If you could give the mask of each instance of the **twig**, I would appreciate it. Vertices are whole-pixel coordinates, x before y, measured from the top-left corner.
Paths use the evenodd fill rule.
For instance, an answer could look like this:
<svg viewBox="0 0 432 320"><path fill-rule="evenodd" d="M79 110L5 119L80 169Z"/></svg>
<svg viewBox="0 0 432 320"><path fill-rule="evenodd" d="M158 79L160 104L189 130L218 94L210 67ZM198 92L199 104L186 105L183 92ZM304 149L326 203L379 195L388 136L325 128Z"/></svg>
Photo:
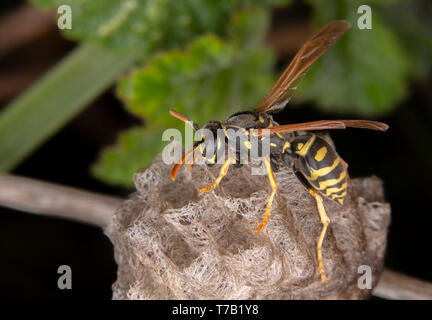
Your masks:
<svg viewBox="0 0 432 320"><path fill-rule="evenodd" d="M432 300L432 283L417 279L400 273L385 269L381 276L380 280L377 286L373 291L373 295L381 298L388 299L403 300L401 299L412 300Z"/></svg>
<svg viewBox="0 0 432 320"><path fill-rule="evenodd" d="M0 174L0 206L4 206L23 211L64 218L91 224L102 227L107 225L115 211L120 205L123 199L99 194L27 178L4 174ZM382 274L379 282L372 294L378 297L388 299L412 299L427 300L432 299L432 283L417 279L386 269Z"/></svg>
<svg viewBox="0 0 432 320"><path fill-rule="evenodd" d="M56 11L40 11L30 5L23 5L0 20L0 58L10 51L41 36L51 30L52 30L55 25L55 21Z"/></svg>
<svg viewBox="0 0 432 320"><path fill-rule="evenodd" d="M265 41L267 44L274 48L277 53L279 58L286 59L294 55L300 47L308 38L312 34L312 30L309 21L299 21L294 24L283 24L271 29L267 35Z"/></svg>
<svg viewBox="0 0 432 320"><path fill-rule="evenodd" d="M16 96L21 92L27 87L28 87L47 69L47 65L43 64L39 60L37 65L33 67L28 67L21 69L14 68L11 70L2 70L2 73L0 75L0 101L2 102L11 99Z"/></svg>
<svg viewBox="0 0 432 320"><path fill-rule="evenodd" d="M109 223L112 216L123 200L120 198L108 196L54 184L17 176L5 174L0 174L0 205L2 206L33 213L64 218L95 225L100 227L104 227Z"/></svg>

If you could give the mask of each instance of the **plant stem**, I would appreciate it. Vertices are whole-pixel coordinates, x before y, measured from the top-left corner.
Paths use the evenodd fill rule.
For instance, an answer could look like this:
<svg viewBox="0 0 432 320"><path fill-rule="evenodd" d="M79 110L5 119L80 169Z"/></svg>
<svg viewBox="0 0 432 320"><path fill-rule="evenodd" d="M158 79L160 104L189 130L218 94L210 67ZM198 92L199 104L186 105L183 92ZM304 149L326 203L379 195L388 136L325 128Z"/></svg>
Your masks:
<svg viewBox="0 0 432 320"><path fill-rule="evenodd" d="M109 87L135 60L135 54L120 55L101 47L85 44L76 49L45 75L34 85L20 96L9 104L0 115L0 171L10 171L25 159L28 155L65 125L70 120L91 103L98 95Z"/></svg>
<svg viewBox="0 0 432 320"><path fill-rule="evenodd" d="M0 174L0 206L8 207L17 210L48 216L63 218L104 228L109 224L115 211L121 204L125 200L120 198L96 193L33 179L6 174Z"/></svg>

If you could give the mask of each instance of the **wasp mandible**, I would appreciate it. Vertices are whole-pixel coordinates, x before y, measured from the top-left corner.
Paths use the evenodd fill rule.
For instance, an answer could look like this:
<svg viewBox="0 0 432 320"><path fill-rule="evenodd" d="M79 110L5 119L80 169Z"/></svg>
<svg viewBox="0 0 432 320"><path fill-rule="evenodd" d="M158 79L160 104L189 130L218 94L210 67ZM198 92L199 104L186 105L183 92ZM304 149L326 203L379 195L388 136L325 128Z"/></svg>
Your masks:
<svg viewBox="0 0 432 320"><path fill-rule="evenodd" d="M174 181L177 172L181 165L199 148L206 163L210 165L216 163L218 151L225 147L230 138L229 130L245 135L246 148L252 148L251 144L247 143L249 136L259 136L270 141L270 153L262 156L260 160L264 163L272 190L266 208L262 222L257 226L256 231L263 229L267 223L275 195L278 187L273 172L279 169L279 162L282 161L292 168L297 177L306 188L317 203L317 208L323 227L317 243L318 268L322 283L328 280L325 273L321 249L327 228L330 223L323 204L323 197L333 200L342 205L347 192L348 175L347 170L347 165L338 155L332 146L323 139L312 133L298 135L293 139L288 137L287 132L339 129L350 127L384 131L388 130L388 125L380 122L364 120L326 120L294 124L280 125L274 122L270 113L277 113L284 109L301 80L310 66L334 44L350 28L350 24L343 20L337 20L329 23L312 35L300 49L286 69L268 93L253 111L240 112L230 116L222 122L216 121L210 121L203 128L215 133L214 138L218 141L210 141L203 135L201 141L196 142L191 151L183 155L181 161L172 168L171 177ZM218 177L211 185L199 189L199 194L216 188L227 173L230 165L240 166L239 157L241 151L237 149L223 164ZM198 125L181 114L171 110L173 116L192 125L195 130L199 130ZM226 138L222 142L216 135L216 130L223 130ZM206 148L215 148L213 156L206 158Z"/></svg>

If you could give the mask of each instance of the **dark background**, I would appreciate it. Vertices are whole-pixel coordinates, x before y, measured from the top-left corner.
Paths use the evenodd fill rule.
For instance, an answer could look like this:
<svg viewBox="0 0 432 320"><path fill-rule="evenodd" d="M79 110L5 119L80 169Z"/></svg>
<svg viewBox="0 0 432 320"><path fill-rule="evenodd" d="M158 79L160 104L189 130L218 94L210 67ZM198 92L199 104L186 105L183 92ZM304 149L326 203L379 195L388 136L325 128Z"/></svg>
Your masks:
<svg viewBox="0 0 432 320"><path fill-rule="evenodd" d="M350 166L349 171L352 178L375 174L384 180L386 199L391 203L392 216L385 267L432 282L429 262L430 246L429 234L432 223L430 206L432 169L432 78L423 83L412 83L409 97L388 116L379 120L390 124L390 130L386 133L347 130L332 133L338 152ZM99 228L59 219L37 216L0 207L0 298L54 299L71 298L111 299L111 284L116 280L116 267L111 243ZM125 197L133 191L110 187L92 178L88 170L101 148L112 143L120 130L137 124L138 120L126 113L111 89L107 92L28 158L12 173L102 193ZM0 56L0 106L4 106L70 51L76 45L64 39L53 26L41 36L17 47ZM275 117L280 124L336 118L333 114L320 113L309 104L287 109ZM277 29L287 20L293 23L307 21L309 14L309 9L299 3L287 9L274 11L273 29ZM73 290L58 290L57 285L57 268L63 263L72 267ZM0 15L7 15L23 1L7 0L0 5ZM281 70L289 61L289 55L280 55L279 66Z"/></svg>

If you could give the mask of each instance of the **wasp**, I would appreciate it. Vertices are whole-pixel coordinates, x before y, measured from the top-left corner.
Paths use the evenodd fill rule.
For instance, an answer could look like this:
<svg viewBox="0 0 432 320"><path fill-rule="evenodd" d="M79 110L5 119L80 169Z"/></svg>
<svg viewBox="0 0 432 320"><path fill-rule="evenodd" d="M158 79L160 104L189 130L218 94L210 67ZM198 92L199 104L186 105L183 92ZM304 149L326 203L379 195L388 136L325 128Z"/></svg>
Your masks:
<svg viewBox="0 0 432 320"><path fill-rule="evenodd" d="M234 114L223 121L210 121L203 128L215 133L219 130L223 130L226 134L222 142L220 136L211 140L203 135L201 141L196 142L190 152L184 154L180 162L175 164L171 172L171 180L175 179L177 171L188 158L199 148L205 162L209 165L216 163L218 155L232 137L228 131L245 136L244 145L234 144L234 151L222 165L217 179L210 185L199 189L200 195L217 187L228 171L230 165L240 166L239 159L245 148L250 150L252 146L247 137L259 136L261 141L270 142L270 152L262 156L260 160L264 163L270 185L272 189L262 221L256 229L256 233L266 226L278 186L273 172L279 170L279 165L281 161L294 171L295 175L307 189L316 202L318 212L322 225L322 229L317 244L318 271L322 282L327 281L321 249L330 220L323 205L323 197L335 201L342 205L347 192L348 176L347 165L330 144L315 134L314 130L343 129L350 127L386 131L389 126L380 122L365 120L325 120L295 124L277 125L270 114L282 111L288 103L299 83L311 65L344 35L350 27L349 22L342 20L337 20L329 23L313 34L300 49L283 73L268 93L253 111L247 111ZM192 125L195 130L199 130L199 126L180 113L170 110L171 115ZM205 158L207 148L214 149L213 156Z"/></svg>

